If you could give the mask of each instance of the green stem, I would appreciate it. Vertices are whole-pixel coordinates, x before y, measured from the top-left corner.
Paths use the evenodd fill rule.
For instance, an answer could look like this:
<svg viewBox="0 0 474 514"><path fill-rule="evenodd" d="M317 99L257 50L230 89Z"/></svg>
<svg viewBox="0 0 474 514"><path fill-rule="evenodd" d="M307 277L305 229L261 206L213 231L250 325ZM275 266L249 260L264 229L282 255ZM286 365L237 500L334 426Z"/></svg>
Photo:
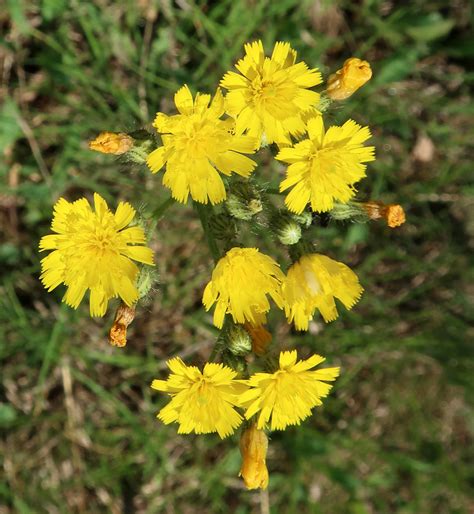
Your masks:
<svg viewBox="0 0 474 514"><path fill-rule="evenodd" d="M215 262L217 263L221 257L219 249L210 229L209 224L209 211L211 208L204 204L203 204L194 201L194 205L198 213L203 230L205 234L210 252Z"/></svg>
<svg viewBox="0 0 474 514"><path fill-rule="evenodd" d="M166 210L174 203L174 199L170 197L156 208L151 214L151 218L158 220L159 220Z"/></svg>
<svg viewBox="0 0 474 514"><path fill-rule="evenodd" d="M281 193L279 189L277 188L269 188L265 190L265 193L272 195L280 195Z"/></svg>
<svg viewBox="0 0 474 514"><path fill-rule="evenodd" d="M169 207L175 203L174 199L170 197L158 206L151 214L149 218L151 220L150 225L147 231L149 235L154 231L160 219Z"/></svg>

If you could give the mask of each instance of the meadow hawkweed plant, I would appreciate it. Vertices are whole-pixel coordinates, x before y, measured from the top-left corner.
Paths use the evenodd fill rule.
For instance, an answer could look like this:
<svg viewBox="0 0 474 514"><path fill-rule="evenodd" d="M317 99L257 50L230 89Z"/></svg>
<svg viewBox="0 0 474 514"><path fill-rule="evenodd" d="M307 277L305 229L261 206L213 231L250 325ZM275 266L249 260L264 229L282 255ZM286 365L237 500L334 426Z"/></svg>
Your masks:
<svg viewBox="0 0 474 514"><path fill-rule="evenodd" d="M327 126L333 100L339 103L356 92L373 75L369 63L352 56L318 91L313 88L323 83L319 69L297 60L297 54L288 42L276 42L271 55L266 55L261 40L245 44L244 55L222 79L213 97L206 93L193 94L186 84L173 95L177 113L156 113L152 130L145 129L130 133L101 132L90 144L91 150L119 156L120 161L145 165L152 174L162 171L162 184L172 195L161 205L151 206L152 216L142 217L127 202L119 202L114 213L100 195L94 192L93 208L86 197L72 202L62 198L55 204L50 234L40 239L40 251L51 251L42 261L42 282L49 292L63 284L67 287L63 301L76 309L89 290L91 316L104 316L110 299L120 299L108 338L113 347L126 347L128 326L143 313L142 304L153 293L156 279L151 248L154 228L170 204L193 201L214 266L202 291L203 306L218 332L213 350L201 368L170 355L168 377L154 380L150 387L167 395L169 400L156 417L165 424L176 424L178 434L215 434L224 439L240 431L241 475L247 489L265 489L270 481L266 461L269 432L299 425L322 406L340 372L339 367L318 367L326 358L316 355L298 359L296 350L280 349L268 323L268 314L275 306L297 330L307 331L317 312L329 323L356 305L364 290L354 270L328 256L315 252L317 233L328 221L362 223L383 219L391 229L406 221L402 206L357 197L356 184L366 176L367 164L375 159L374 147L366 145L371 130L350 119L339 126ZM275 180L281 187L270 187L259 173L260 162L268 163L270 154L285 165ZM244 241L258 229L272 235L273 247L262 248ZM274 258L276 245L285 247L287 258ZM265 161L256 152L265 146Z"/></svg>

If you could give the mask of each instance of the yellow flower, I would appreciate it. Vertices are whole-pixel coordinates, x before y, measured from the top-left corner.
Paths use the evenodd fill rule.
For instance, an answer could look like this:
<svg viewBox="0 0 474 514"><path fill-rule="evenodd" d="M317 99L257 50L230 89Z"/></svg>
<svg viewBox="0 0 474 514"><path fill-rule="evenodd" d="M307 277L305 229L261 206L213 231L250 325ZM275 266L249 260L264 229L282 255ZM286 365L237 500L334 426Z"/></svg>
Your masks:
<svg viewBox="0 0 474 514"><path fill-rule="evenodd" d="M309 138L297 143L294 147L281 149L276 158L289 164L287 172L287 178L280 183L280 192L293 187L285 199L285 203L290 211L301 214L309 202L314 212L327 212L333 208L335 200L346 204L355 194L354 184L365 176L366 167L363 163L375 160L373 146L364 147L362 143L368 139L371 135L368 127L362 127L351 120L347 121L344 125L331 127L325 133L322 116L317 116L309 121L307 126Z"/></svg>
<svg viewBox="0 0 474 514"><path fill-rule="evenodd" d="M318 254L308 254L303 256L289 268L286 278L283 283L282 290L284 301L284 307L287 318L290 323L294 321L297 330L307 330L309 322L312 318L317 308L326 322L335 320L338 316L336 305L334 299L336 298L342 302L347 309L351 309L359 299L363 291L356 275L349 267L326 256Z"/></svg>
<svg viewBox="0 0 474 514"><path fill-rule="evenodd" d="M198 434L213 433L217 432L222 439L231 435L242 422L243 418L234 408L240 404L240 396L247 388L243 381L235 380L237 373L230 368L221 364L213 363L206 363L202 373L196 366L186 366L180 358L173 358L166 363L172 372L167 380L153 380L151 387L157 390L165 392L171 396L171 400L159 413L157 417L166 424L174 422L179 423L178 434L194 433Z"/></svg>
<svg viewBox="0 0 474 514"><path fill-rule="evenodd" d="M322 82L321 75L317 69L309 69L304 62L295 63L297 52L291 48L289 43L276 42L271 58L265 57L264 49L261 40L244 46L246 54L235 66L240 73L229 72L224 76L220 85L230 91L226 96L227 113L236 118L236 130L239 135L247 130L249 135L270 144L274 142L283 145L291 144L290 135L298 135L304 133L305 125L300 116L316 112L315 107L319 102L319 94L308 89Z"/></svg>
<svg viewBox="0 0 474 514"><path fill-rule="evenodd" d="M109 300L120 296L126 305L130 306L138 300L138 291L135 283L139 270L132 260L153 265L153 257L152 250L142 245L146 242L143 229L137 226L126 228L135 216L135 211L129 203L120 202L115 214L110 211L105 200L95 192L94 197L95 213L86 198L71 203L60 197L54 208L54 215L51 228L55 234L46 235L40 240L39 250L55 250L41 261L42 268L41 281L50 292L63 282L68 288L63 300L69 306L77 308L88 289L90 290L90 316L104 316Z"/></svg>
<svg viewBox="0 0 474 514"><path fill-rule="evenodd" d="M268 445L268 439L264 431L257 428L254 422L250 427L243 431L240 440L240 450L242 457L242 464L239 476L242 476L247 489L258 489L256 488L266 489L268 485L269 477L266 465L266 456Z"/></svg>
<svg viewBox="0 0 474 514"><path fill-rule="evenodd" d="M326 94L333 100L343 100L349 97L357 90L365 84L372 76L372 71L369 63L354 57L346 60L342 68L334 74L330 76L328 80Z"/></svg>
<svg viewBox="0 0 474 514"><path fill-rule="evenodd" d="M203 296L203 304L208 311L215 302L217 303L214 314L214 325L221 329L226 313L231 314L235 323L243 324L247 321L254 325L260 325L266 322L266 314L270 309L270 305L267 295L271 296L278 306L282 309L281 285L284 275L281 271L278 264L270 257L261 253L255 248L232 248L217 264L212 274L212 278L205 288Z"/></svg>
<svg viewBox="0 0 474 514"><path fill-rule="evenodd" d="M245 416L248 420L258 412L257 428L262 429L269 425L270 430L282 430L291 425L299 425L301 421L310 416L313 408L322 404L321 399L327 396L332 387L323 381L334 381L339 374L339 367L327 368L315 371L310 370L326 359L318 355L314 355L305 360L297 361L297 350L280 352L279 369L273 373L255 373L247 382L251 389L241 395L241 404L247 407Z"/></svg>
<svg viewBox="0 0 474 514"><path fill-rule="evenodd" d="M175 95L174 100L180 114L169 116L162 113L157 114L153 125L161 135L163 145L149 154L147 163L153 173L158 172L166 163L166 170L163 177L163 184L170 189L173 197L180 202L186 203L189 193L196 202L217 204L226 198L225 186L219 172L229 176L233 172L247 178L255 168L256 163L241 153L254 153L257 143L255 139L244 135L236 136L233 132L235 123L232 119L220 120L224 112L224 98L218 89L209 107L210 95L197 94L194 100L188 86L183 86Z"/></svg>
<svg viewBox="0 0 474 514"><path fill-rule="evenodd" d="M95 139L89 142L89 147L90 149L101 153L119 155L126 153L134 146L134 139L125 133L101 132Z"/></svg>

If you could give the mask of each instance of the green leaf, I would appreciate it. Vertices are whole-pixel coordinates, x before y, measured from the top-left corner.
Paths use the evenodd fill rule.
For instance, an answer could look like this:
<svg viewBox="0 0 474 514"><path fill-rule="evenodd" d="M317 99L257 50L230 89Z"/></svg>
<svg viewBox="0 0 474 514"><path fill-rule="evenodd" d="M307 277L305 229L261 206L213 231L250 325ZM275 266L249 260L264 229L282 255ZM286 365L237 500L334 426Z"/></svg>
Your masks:
<svg viewBox="0 0 474 514"><path fill-rule="evenodd" d="M452 19L445 19L438 13L432 13L422 19L420 24L416 26L408 27L405 32L416 41L421 42L430 42L448 35L455 23Z"/></svg>
<svg viewBox="0 0 474 514"><path fill-rule="evenodd" d="M374 79L374 85L380 85L387 84L405 79L409 74L413 72L414 66L420 56L416 50L411 51L406 51L401 54L397 54L391 58L386 60L384 65L376 73Z"/></svg>
<svg viewBox="0 0 474 514"><path fill-rule="evenodd" d="M0 111L0 148L5 148L13 144L18 139L22 137L23 133L18 123L19 111L15 102L9 97L7 97L4 102L3 106Z"/></svg>
<svg viewBox="0 0 474 514"><path fill-rule="evenodd" d="M4 403L0 403L0 427L5 427L11 425L15 421L17 417L17 413L14 407L9 404Z"/></svg>

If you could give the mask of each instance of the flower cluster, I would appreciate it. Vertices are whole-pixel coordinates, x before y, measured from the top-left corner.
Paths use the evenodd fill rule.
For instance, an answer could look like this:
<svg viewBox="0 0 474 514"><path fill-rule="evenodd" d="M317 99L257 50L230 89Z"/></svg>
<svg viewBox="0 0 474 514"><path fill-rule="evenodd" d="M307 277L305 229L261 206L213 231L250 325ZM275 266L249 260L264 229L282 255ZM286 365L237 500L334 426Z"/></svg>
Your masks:
<svg viewBox="0 0 474 514"><path fill-rule="evenodd" d="M154 380L151 387L157 390L165 392L171 397L171 401L159 412L158 418L166 424L175 422L179 424L178 433L218 433L222 439L230 435L242 424L244 418L250 421L255 416L258 429L282 430L291 425L298 425L311 414L313 408L322 405L321 399L327 396L332 386L326 382L335 380L339 373L339 367L310 371L326 359L318 355L314 355L305 360L297 361L297 351L280 352L279 367L274 373L255 373L248 379L238 379L236 371L222 364L206 363L202 372L195 366L186 366L180 358L170 359L167 364L171 372L167 380ZM243 409L243 415L239 414L237 408Z"/></svg>
<svg viewBox="0 0 474 514"><path fill-rule="evenodd" d="M299 360L296 350L278 351L267 326L273 304L298 331L308 331L316 315L328 323L337 319L342 307L351 310L364 292L356 274L346 265L314 250L315 233L329 221L349 220L355 222L384 219L389 227L400 226L405 220L403 207L372 200L363 202L356 199L358 182L366 176L367 164L375 159L373 146L365 145L371 136L369 128L349 119L339 125L328 126L324 119L332 103L346 99L371 78L370 64L357 58L347 59L342 68L329 77L325 89L318 92L312 89L322 83L322 74L299 59L289 43L277 42L268 57L260 40L244 46L245 55L224 75L214 95L195 93L185 84L174 94L175 114L156 113L151 132L144 129L131 134L103 132L89 144L92 150L117 156L124 161L143 164L154 174L161 172L162 184L179 204L192 199L216 264L202 293L202 303L219 332L211 360L200 369L177 358L168 359L169 377L152 381L151 387L168 395L169 401L156 416L165 424L177 423L179 434L217 434L223 439L241 429L242 477L247 488L266 488L269 480L266 458L268 443L267 432L299 425L323 404L340 372L339 367L316 368L326 359L316 354ZM108 339L114 347L125 347L128 327L138 313L137 304L152 291L153 282L152 228L172 200L157 208L152 207L151 223L124 201L112 212L103 198L95 192L93 208L85 197L72 202L61 197L55 204L51 232L40 240L40 251L51 251L42 261L41 281L50 292L63 283L67 288L62 301L76 309L89 290L91 316L104 316L110 299L121 298ZM263 229L287 249L289 261L281 263L252 245L246 246L238 237ZM269 189L267 181L258 179L256 152L264 148L280 162L279 188Z"/></svg>

